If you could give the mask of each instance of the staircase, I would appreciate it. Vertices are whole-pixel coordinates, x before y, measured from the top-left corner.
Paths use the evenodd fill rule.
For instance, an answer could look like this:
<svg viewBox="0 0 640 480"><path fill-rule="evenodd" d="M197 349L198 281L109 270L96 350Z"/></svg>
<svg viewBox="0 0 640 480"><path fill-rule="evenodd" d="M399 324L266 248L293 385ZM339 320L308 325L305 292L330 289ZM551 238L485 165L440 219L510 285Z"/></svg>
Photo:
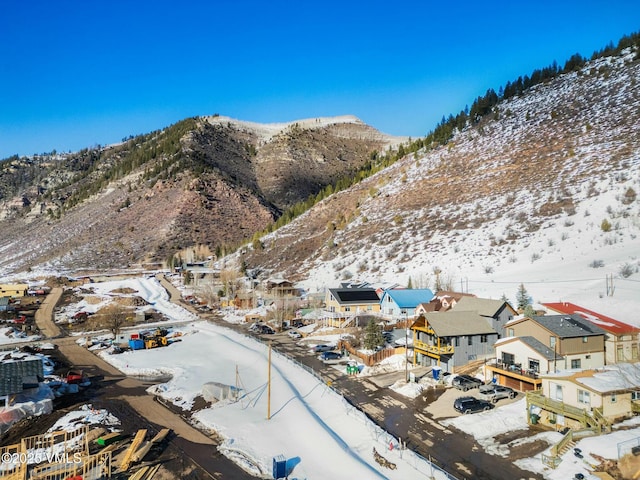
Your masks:
<svg viewBox="0 0 640 480"><path fill-rule="evenodd" d="M454 368L454 374L467 374L472 375L476 373L485 363L485 359L478 359L480 360L475 360L468 363L462 366Z"/></svg>

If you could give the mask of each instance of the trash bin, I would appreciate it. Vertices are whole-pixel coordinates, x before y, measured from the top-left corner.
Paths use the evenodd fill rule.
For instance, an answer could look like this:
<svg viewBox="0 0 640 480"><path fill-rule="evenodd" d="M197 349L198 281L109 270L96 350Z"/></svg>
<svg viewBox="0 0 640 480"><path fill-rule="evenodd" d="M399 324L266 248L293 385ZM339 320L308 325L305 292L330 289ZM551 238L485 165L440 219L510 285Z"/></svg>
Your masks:
<svg viewBox="0 0 640 480"><path fill-rule="evenodd" d="M539 415L535 414L531 414L530 417L531 424L536 425L538 422L540 418Z"/></svg>
<svg viewBox="0 0 640 480"><path fill-rule="evenodd" d="M438 380L439 380L440 376L441 367L435 366L433 368L432 366L432 371L433 379Z"/></svg>
<svg viewBox="0 0 640 480"><path fill-rule="evenodd" d="M279 479L287 477L286 464L286 458L282 455L278 455L273 458L273 465L272 474L274 479Z"/></svg>

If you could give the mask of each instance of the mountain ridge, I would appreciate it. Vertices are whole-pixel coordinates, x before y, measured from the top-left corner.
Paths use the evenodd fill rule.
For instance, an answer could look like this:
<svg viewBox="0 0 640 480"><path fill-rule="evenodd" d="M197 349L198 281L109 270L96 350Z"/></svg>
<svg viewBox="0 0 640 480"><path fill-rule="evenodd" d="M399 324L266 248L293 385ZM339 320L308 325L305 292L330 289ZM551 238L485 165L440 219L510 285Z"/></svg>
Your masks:
<svg viewBox="0 0 640 480"><path fill-rule="evenodd" d="M124 140L122 144L84 150L75 154L39 159L36 167L48 169L11 198L4 197L0 217L7 233L0 241L0 251L17 252L0 258L0 268L9 272L54 260L68 268L110 268L151 261L169 261L184 249L204 247L212 253L250 238L257 231L263 230L294 204L317 194L340 178L353 174L369 161L372 152L386 149L403 140L379 133L352 116L314 122L292 123L267 127L274 134L261 140L245 123L218 118L187 119L163 130ZM4 166L3 177L20 176L18 160ZM25 160L25 169L32 166Z"/></svg>

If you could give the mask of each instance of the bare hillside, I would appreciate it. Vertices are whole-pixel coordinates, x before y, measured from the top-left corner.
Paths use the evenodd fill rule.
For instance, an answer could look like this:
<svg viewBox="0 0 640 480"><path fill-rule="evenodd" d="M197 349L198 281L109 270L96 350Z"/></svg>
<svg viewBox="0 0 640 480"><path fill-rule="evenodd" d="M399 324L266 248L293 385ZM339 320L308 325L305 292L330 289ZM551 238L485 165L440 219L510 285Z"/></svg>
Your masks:
<svg viewBox="0 0 640 480"><path fill-rule="evenodd" d="M403 140L381 134L353 117L324 118L276 125L257 125L221 117L206 117L186 120L164 130L129 139L118 145L84 150L78 153L17 160L0 164L4 188L0 190L0 272L7 274L46 266L66 270L105 268L124 268L136 264L166 260L184 249L202 246L213 252L248 239L275 221L283 211L343 177L351 175L368 162L373 151L381 151Z"/></svg>

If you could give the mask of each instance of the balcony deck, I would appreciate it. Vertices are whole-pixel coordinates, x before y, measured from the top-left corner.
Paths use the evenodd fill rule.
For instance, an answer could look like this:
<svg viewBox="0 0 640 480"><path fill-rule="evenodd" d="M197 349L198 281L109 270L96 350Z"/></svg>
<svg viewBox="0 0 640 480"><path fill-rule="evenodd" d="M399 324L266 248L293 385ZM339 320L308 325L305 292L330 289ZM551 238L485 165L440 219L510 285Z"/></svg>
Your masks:
<svg viewBox="0 0 640 480"><path fill-rule="evenodd" d="M418 340L414 340L414 349L420 351L426 352L431 354L440 355L452 355L454 352L454 347L451 345L440 345L442 346L432 345Z"/></svg>

